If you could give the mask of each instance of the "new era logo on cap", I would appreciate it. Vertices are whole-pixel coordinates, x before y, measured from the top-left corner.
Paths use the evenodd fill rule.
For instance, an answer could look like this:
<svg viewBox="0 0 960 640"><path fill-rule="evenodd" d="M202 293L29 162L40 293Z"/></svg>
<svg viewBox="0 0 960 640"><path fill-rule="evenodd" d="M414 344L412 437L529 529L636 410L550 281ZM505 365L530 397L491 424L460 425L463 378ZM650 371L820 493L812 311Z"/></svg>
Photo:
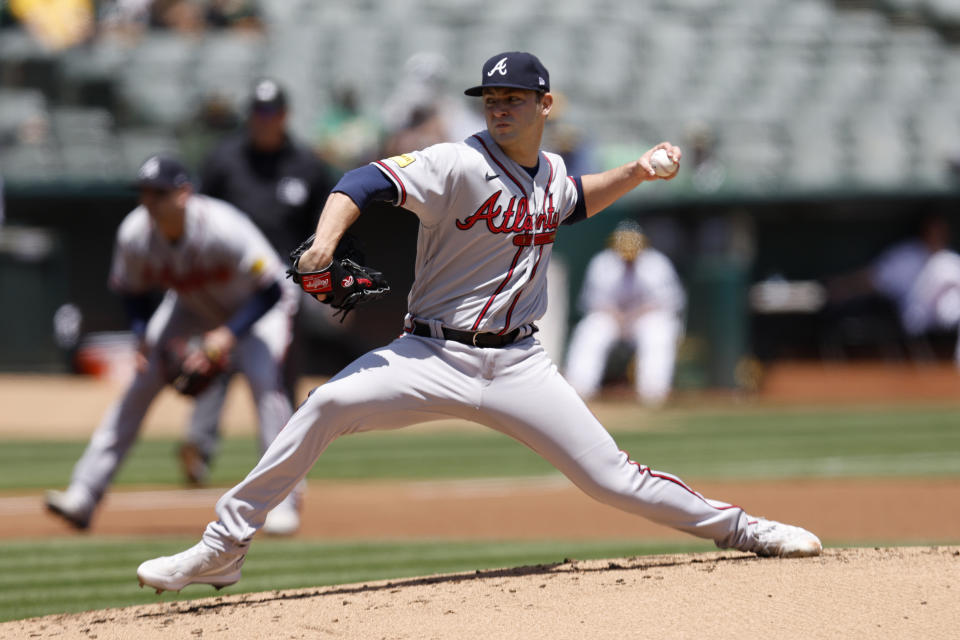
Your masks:
<svg viewBox="0 0 960 640"><path fill-rule="evenodd" d="M546 69L537 57L532 54L524 52L506 52L494 56L487 60L483 66L482 77L482 84L466 90L465 94L471 96L481 96L484 88L499 87L526 89L537 91L549 91L549 75Z"/></svg>

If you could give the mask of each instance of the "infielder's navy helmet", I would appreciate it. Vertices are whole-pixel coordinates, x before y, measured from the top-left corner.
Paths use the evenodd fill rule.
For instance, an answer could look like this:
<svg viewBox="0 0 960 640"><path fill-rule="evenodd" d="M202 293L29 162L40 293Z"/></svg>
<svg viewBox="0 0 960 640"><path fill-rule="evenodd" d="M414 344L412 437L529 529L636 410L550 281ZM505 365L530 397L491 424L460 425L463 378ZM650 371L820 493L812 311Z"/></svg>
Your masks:
<svg viewBox="0 0 960 640"><path fill-rule="evenodd" d="M167 190L172 190L191 183L190 176L183 164L177 159L169 155L159 154L150 157L140 166L136 181L136 188L155 188Z"/></svg>
<svg viewBox="0 0 960 640"><path fill-rule="evenodd" d="M481 96L483 88L498 87L525 89L541 92L550 91L548 71L534 54L523 52L503 52L488 59L483 66L482 73L482 84L468 89L464 93L469 96Z"/></svg>

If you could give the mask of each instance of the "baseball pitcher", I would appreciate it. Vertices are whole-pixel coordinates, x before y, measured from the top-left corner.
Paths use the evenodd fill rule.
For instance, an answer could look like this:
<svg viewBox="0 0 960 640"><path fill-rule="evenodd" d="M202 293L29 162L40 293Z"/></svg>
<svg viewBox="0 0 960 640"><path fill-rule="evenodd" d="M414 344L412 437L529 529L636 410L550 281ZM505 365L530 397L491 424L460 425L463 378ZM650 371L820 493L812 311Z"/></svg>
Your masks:
<svg viewBox="0 0 960 640"><path fill-rule="evenodd" d="M298 258L297 271L322 274L332 267L339 240L371 200L386 200L415 214L420 222L414 280L400 338L357 359L308 397L247 477L217 501L217 519L208 525L199 543L179 554L145 561L137 570L139 582L161 590L178 590L191 582L223 586L239 581L246 551L269 511L296 487L332 440L347 434L452 417L475 421L512 437L544 457L586 493L612 506L716 542L717 546L776 556L809 556L821 553L820 540L804 529L748 515L741 507L706 498L676 478L633 461L617 444L559 372L536 339L536 321L546 310L546 268L553 246L570 226L588 219L643 182L659 179L649 160L655 149L664 149L675 164L682 158L680 149L664 141L631 163L596 175L568 176L561 157L539 150L544 126L553 103L548 72L533 54L509 51L492 57L482 67L481 84L465 91L481 100L488 128L458 143L444 143L375 162L345 174L324 206L311 247ZM310 280L326 287L322 277Z"/></svg>

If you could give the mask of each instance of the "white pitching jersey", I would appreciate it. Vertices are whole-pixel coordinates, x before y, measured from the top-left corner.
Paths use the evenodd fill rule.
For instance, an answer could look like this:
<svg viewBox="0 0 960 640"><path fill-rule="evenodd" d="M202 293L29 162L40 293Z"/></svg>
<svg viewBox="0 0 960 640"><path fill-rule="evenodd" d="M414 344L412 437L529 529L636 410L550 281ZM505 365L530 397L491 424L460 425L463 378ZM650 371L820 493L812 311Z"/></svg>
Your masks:
<svg viewBox="0 0 960 640"><path fill-rule="evenodd" d="M138 294L157 289L171 289L176 291L179 301L196 314L216 325L224 323L257 291L283 278L284 268L273 248L246 215L227 203L207 196L192 195L186 207L186 227L183 237L176 243L171 243L157 231L145 207L139 206L124 219L118 230L109 282L110 288L120 293Z"/></svg>
<svg viewBox="0 0 960 640"><path fill-rule="evenodd" d="M506 332L534 321L544 314L547 303L546 272L559 224L572 213L577 202L577 188L559 155L541 152L538 170L534 179L519 165L506 156L485 130L460 143L444 143L373 163L395 184L399 195L395 205L411 210L420 220L415 279L408 298L408 314L423 320L438 320L445 326L465 331Z"/></svg>

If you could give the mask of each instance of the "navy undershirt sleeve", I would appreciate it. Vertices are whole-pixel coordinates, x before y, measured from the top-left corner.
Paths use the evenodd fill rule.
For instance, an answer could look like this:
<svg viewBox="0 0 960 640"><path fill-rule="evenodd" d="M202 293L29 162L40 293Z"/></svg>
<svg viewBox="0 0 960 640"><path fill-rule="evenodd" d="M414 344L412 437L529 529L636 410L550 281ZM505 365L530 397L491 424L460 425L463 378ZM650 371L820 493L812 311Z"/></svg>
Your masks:
<svg viewBox="0 0 960 640"><path fill-rule="evenodd" d="M123 306L128 316L132 331L139 340L145 335L147 324L154 310L153 298L148 294L122 294L121 298Z"/></svg>
<svg viewBox="0 0 960 640"><path fill-rule="evenodd" d="M578 196L576 205L572 213L562 221L561 225L571 225L583 221L587 219L587 214L581 177L576 175L573 179L575 183Z"/></svg>
<svg viewBox="0 0 960 640"><path fill-rule="evenodd" d="M331 191L345 193L362 211L368 203L378 201L393 202L397 200L398 193L395 185L378 169L372 165L366 165L345 173Z"/></svg>
<svg viewBox="0 0 960 640"><path fill-rule="evenodd" d="M264 315L281 298L281 287L279 282L275 282L269 286L257 292L227 321L226 325L236 337L240 337L248 332L252 325Z"/></svg>

